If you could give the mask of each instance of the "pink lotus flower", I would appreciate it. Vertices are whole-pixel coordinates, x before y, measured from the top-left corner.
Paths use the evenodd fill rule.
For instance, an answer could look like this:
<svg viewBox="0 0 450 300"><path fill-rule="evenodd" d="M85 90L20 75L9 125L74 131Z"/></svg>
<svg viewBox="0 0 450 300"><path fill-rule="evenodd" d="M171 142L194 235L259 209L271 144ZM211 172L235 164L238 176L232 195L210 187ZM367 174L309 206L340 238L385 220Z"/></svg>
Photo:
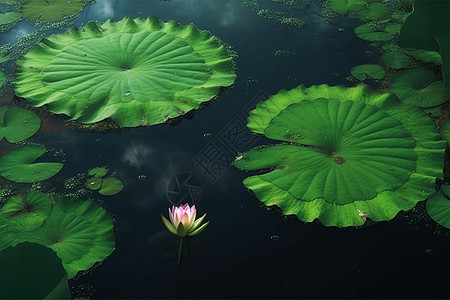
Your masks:
<svg viewBox="0 0 450 300"><path fill-rule="evenodd" d="M164 224L168 230L172 233L182 237L187 236L185 235L192 236L197 235L203 231L209 223L209 221L204 224L200 226L201 222L205 219L206 213L203 216L196 220L196 209L194 204L191 208L187 203L178 207L172 206L172 211L169 207L169 213L170 223L162 214L161 216Z"/></svg>

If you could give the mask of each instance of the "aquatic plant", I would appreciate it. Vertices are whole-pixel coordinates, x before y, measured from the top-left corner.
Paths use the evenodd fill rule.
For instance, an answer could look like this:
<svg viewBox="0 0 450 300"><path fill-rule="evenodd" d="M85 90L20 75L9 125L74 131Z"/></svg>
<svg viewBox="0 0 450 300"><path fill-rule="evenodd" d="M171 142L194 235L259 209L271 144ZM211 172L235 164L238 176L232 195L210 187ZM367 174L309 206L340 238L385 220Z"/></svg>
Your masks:
<svg viewBox="0 0 450 300"><path fill-rule="evenodd" d="M426 205L427 212L431 218L439 224L449 229L450 229L450 185L444 183L441 187L443 194L437 191L428 198Z"/></svg>
<svg viewBox="0 0 450 300"><path fill-rule="evenodd" d="M31 231L40 227L49 214L51 209L51 202L48 196L38 191L31 190L24 194L10 197L1 209L1 213L7 221L8 225L8 231L13 232Z"/></svg>
<svg viewBox="0 0 450 300"><path fill-rule="evenodd" d="M411 61L410 57L405 54L402 53L397 51L389 51L384 53L382 57L384 64L388 67L392 69L401 69L409 67Z"/></svg>
<svg viewBox="0 0 450 300"><path fill-rule="evenodd" d="M0 289L0 299L71 299L70 291L67 281L67 274L62 265L61 260L54 251L41 245L33 243L22 243L12 247L8 247L0 252Z"/></svg>
<svg viewBox="0 0 450 300"><path fill-rule="evenodd" d="M64 164L51 162L44 163L46 162L32 163L37 159L43 155L47 151L45 147L38 145L24 145L15 148L0 157L0 176L12 181L23 183L32 183L45 180L57 174Z"/></svg>
<svg viewBox="0 0 450 300"><path fill-rule="evenodd" d="M158 124L185 114L191 110L199 108L201 104L214 98L222 87L230 86L235 80L235 74L232 54L226 45L208 32L199 30L192 25L183 26L173 21L165 23L154 17L132 19L127 17L117 23L110 20L102 24L90 22L82 30L75 28L69 30L64 34L55 35L43 40L28 53L17 61L16 78L14 82L15 90L18 95L25 98L34 106L46 105L51 112L65 114L82 123L91 123L110 118L118 124L127 127Z"/></svg>
<svg viewBox="0 0 450 300"><path fill-rule="evenodd" d="M253 149L237 158L233 165L243 170L269 170L265 173L246 178L243 183L267 206L278 205L285 215L295 214L300 220L308 222L318 219L326 226L355 226L363 224L367 218L377 221L392 219L401 210L410 210L418 202L426 199L434 190L436 178L442 178L445 144L436 131L435 124L419 109L400 103L394 95L372 92L365 84L350 88L339 86L320 85L308 87L300 86L289 91L283 90L261 103L250 113L247 126L251 131L285 143Z"/></svg>
<svg viewBox="0 0 450 300"><path fill-rule="evenodd" d="M169 214L170 222L161 214L162 221L167 229L172 233L180 237L180 241L178 255L178 267L180 267L181 258L182 254L183 238L186 236L194 236L200 234L208 225L211 222L209 221L201 225L206 215L206 213L200 218L196 219L196 209L194 204L191 208L187 202L186 204L177 206L179 207L172 206L172 211L169 207Z"/></svg>
<svg viewBox="0 0 450 300"><path fill-rule="evenodd" d="M63 19L65 16L69 16L74 15L78 13L83 9L84 5L84 0L69 0L71 1L63 0L27 0L21 5L20 10L22 13L24 18L34 21L54 21Z"/></svg>
<svg viewBox="0 0 450 300"><path fill-rule="evenodd" d="M389 90L396 94L400 101L404 103L421 107L430 107L439 105L447 102L450 98L450 91L443 87L443 82L439 80L436 80L436 74L431 70L420 68L412 68L410 69L404 70L394 76L390 82Z"/></svg>
<svg viewBox="0 0 450 300"><path fill-rule="evenodd" d="M21 13L19 12L6 12L4 13L0 13L0 26L9 24L14 23L20 19L21 15Z"/></svg>
<svg viewBox="0 0 450 300"><path fill-rule="evenodd" d="M111 218L103 208L98 206L92 201L83 201L79 199L60 196L58 196L53 199L55 201L50 214L46 219L43 225L34 231L22 233L16 237L17 241L27 241L41 244L54 250L62 260L64 268L66 269L69 279L75 276L79 271L86 270L92 267L95 263L103 260L111 254L115 247L115 239L113 229L113 223Z"/></svg>
<svg viewBox="0 0 450 300"><path fill-rule="evenodd" d="M359 65L352 68L351 70L351 74L356 78L361 81L363 81L367 79L367 78L378 79L383 79L385 76L385 71L380 65L370 64L362 64L364 65Z"/></svg>
<svg viewBox="0 0 450 300"><path fill-rule="evenodd" d="M113 195L119 193L123 188L123 183L120 179L111 176L104 178L102 177L107 174L108 170L102 167L97 167L89 170L88 174L92 176L86 182L86 187L92 190L98 190L99 194L106 195Z"/></svg>
<svg viewBox="0 0 450 300"><path fill-rule="evenodd" d="M327 5L334 11L341 14L348 14L354 17L356 17L362 20L377 20L379 21L389 19L392 13L390 6L386 3L375 0L328 0Z"/></svg>
<svg viewBox="0 0 450 300"><path fill-rule="evenodd" d="M5 138L12 143L16 143L24 140L34 135L39 129L41 125L40 119L32 112L28 110L20 108L14 107L10 107L2 106L0 109L0 141Z"/></svg>
<svg viewBox="0 0 450 300"><path fill-rule="evenodd" d="M450 1L437 1L415 0L413 12L407 17L398 37L398 43L401 47L408 48L415 48L439 52L442 57L442 69L444 80L444 86L449 89L450 85L450 41L450 18L448 18L450 11Z"/></svg>

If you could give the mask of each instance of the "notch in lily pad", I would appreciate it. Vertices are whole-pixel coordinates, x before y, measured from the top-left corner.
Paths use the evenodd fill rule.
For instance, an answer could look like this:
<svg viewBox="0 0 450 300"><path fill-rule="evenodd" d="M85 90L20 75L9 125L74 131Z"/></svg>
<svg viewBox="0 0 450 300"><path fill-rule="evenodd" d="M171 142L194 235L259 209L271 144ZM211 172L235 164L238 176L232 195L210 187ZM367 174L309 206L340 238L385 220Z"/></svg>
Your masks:
<svg viewBox="0 0 450 300"><path fill-rule="evenodd" d="M64 164L52 162L44 162L34 163L34 161L46 153L48 151L45 147L38 145L24 145L13 149L0 157L0 175L9 180L21 183L32 183L45 180L57 174Z"/></svg>
<svg viewBox="0 0 450 300"><path fill-rule="evenodd" d="M352 68L351 70L351 74L356 78L361 81L363 81L370 78L378 80L380 80L384 78L386 73L385 72L384 68L379 65L373 64L362 64L364 65L359 65Z"/></svg>
<svg viewBox="0 0 450 300"><path fill-rule="evenodd" d="M16 143L24 140L34 135L39 129L41 125L41 122L38 116L37 116L32 112L28 110L16 107L10 107L2 106L0 109L0 140L5 138L12 143Z"/></svg>
<svg viewBox="0 0 450 300"><path fill-rule="evenodd" d="M433 71L421 68L413 68L404 70L397 74L391 81L389 87L390 91L396 94L399 99L404 103L426 108L436 106L447 102L450 98L450 90L443 87L443 82L439 80L436 80L436 75Z"/></svg>

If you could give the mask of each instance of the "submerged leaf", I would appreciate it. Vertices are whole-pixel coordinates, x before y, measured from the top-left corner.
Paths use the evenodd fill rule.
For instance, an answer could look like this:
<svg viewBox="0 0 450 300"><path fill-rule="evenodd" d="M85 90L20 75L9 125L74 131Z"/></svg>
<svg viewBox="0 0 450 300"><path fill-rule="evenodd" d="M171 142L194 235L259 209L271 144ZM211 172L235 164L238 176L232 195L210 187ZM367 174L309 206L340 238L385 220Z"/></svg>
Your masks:
<svg viewBox="0 0 450 300"><path fill-rule="evenodd" d="M45 39L17 62L15 89L17 94L25 98L34 106L47 105L51 112L66 114L83 123L92 123L110 118L120 125L130 127L162 123L198 108L201 104L214 98L222 87L230 86L236 78L231 53L223 43L206 31L200 31L192 25L183 26L173 21L165 23L153 17L144 20L125 18L118 22L108 21L101 25L93 22L86 25L83 30L73 29L64 34L54 35Z"/></svg>
<svg viewBox="0 0 450 300"><path fill-rule="evenodd" d="M61 260L54 251L41 245L32 243L22 243L12 247L0 251L0 283L0 299L71 299L70 291L67 281L67 274L62 265Z"/></svg>

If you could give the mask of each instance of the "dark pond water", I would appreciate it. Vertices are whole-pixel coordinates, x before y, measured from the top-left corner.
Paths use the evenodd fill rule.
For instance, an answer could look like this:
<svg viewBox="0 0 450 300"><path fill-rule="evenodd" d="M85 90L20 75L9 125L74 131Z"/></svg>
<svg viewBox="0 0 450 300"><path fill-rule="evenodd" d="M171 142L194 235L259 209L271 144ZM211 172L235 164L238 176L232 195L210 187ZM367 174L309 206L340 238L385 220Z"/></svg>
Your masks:
<svg viewBox="0 0 450 300"><path fill-rule="evenodd" d="M449 298L447 272L450 267L450 245L448 231L436 225L426 214L422 204L409 213L402 213L393 220L359 228L327 228L317 223L304 223L294 218L283 217L277 209L267 210L243 187L242 180L248 175L230 165L238 153L269 141L252 136L245 128L246 117L255 104L282 89L290 89L300 84L355 85L345 79L354 65L379 61L378 49L355 36L352 29L359 21L342 17L326 23L312 1L290 7L267 0L258 2L261 7L280 7L307 22L301 29L282 25L262 18L241 0L175 0L168 2L153 0L97 0L95 4L87 6L74 25L80 26L90 21L121 20L124 16L139 17L156 16L164 21L173 19L182 24L193 24L212 33L234 48L236 52L237 80L232 88L224 92L206 108L199 111L190 119L184 119L176 125L146 127L102 133L71 130L52 123L47 124L48 130L39 132L32 140L64 151L66 161L62 172L52 179L57 187L66 179L97 166L108 166L125 184L124 190L115 196L96 196L115 219L117 245L112 255L93 270L70 281L73 296L95 298ZM176 262L178 238L165 231L159 214L167 214L167 208L181 201L195 203L200 214L206 213L211 225L201 234L188 240L183 254L182 269L178 271ZM2 42L14 43L14 39L33 30L29 23L20 22L15 29L2 34ZM277 50L290 51L289 55L274 55Z"/></svg>

